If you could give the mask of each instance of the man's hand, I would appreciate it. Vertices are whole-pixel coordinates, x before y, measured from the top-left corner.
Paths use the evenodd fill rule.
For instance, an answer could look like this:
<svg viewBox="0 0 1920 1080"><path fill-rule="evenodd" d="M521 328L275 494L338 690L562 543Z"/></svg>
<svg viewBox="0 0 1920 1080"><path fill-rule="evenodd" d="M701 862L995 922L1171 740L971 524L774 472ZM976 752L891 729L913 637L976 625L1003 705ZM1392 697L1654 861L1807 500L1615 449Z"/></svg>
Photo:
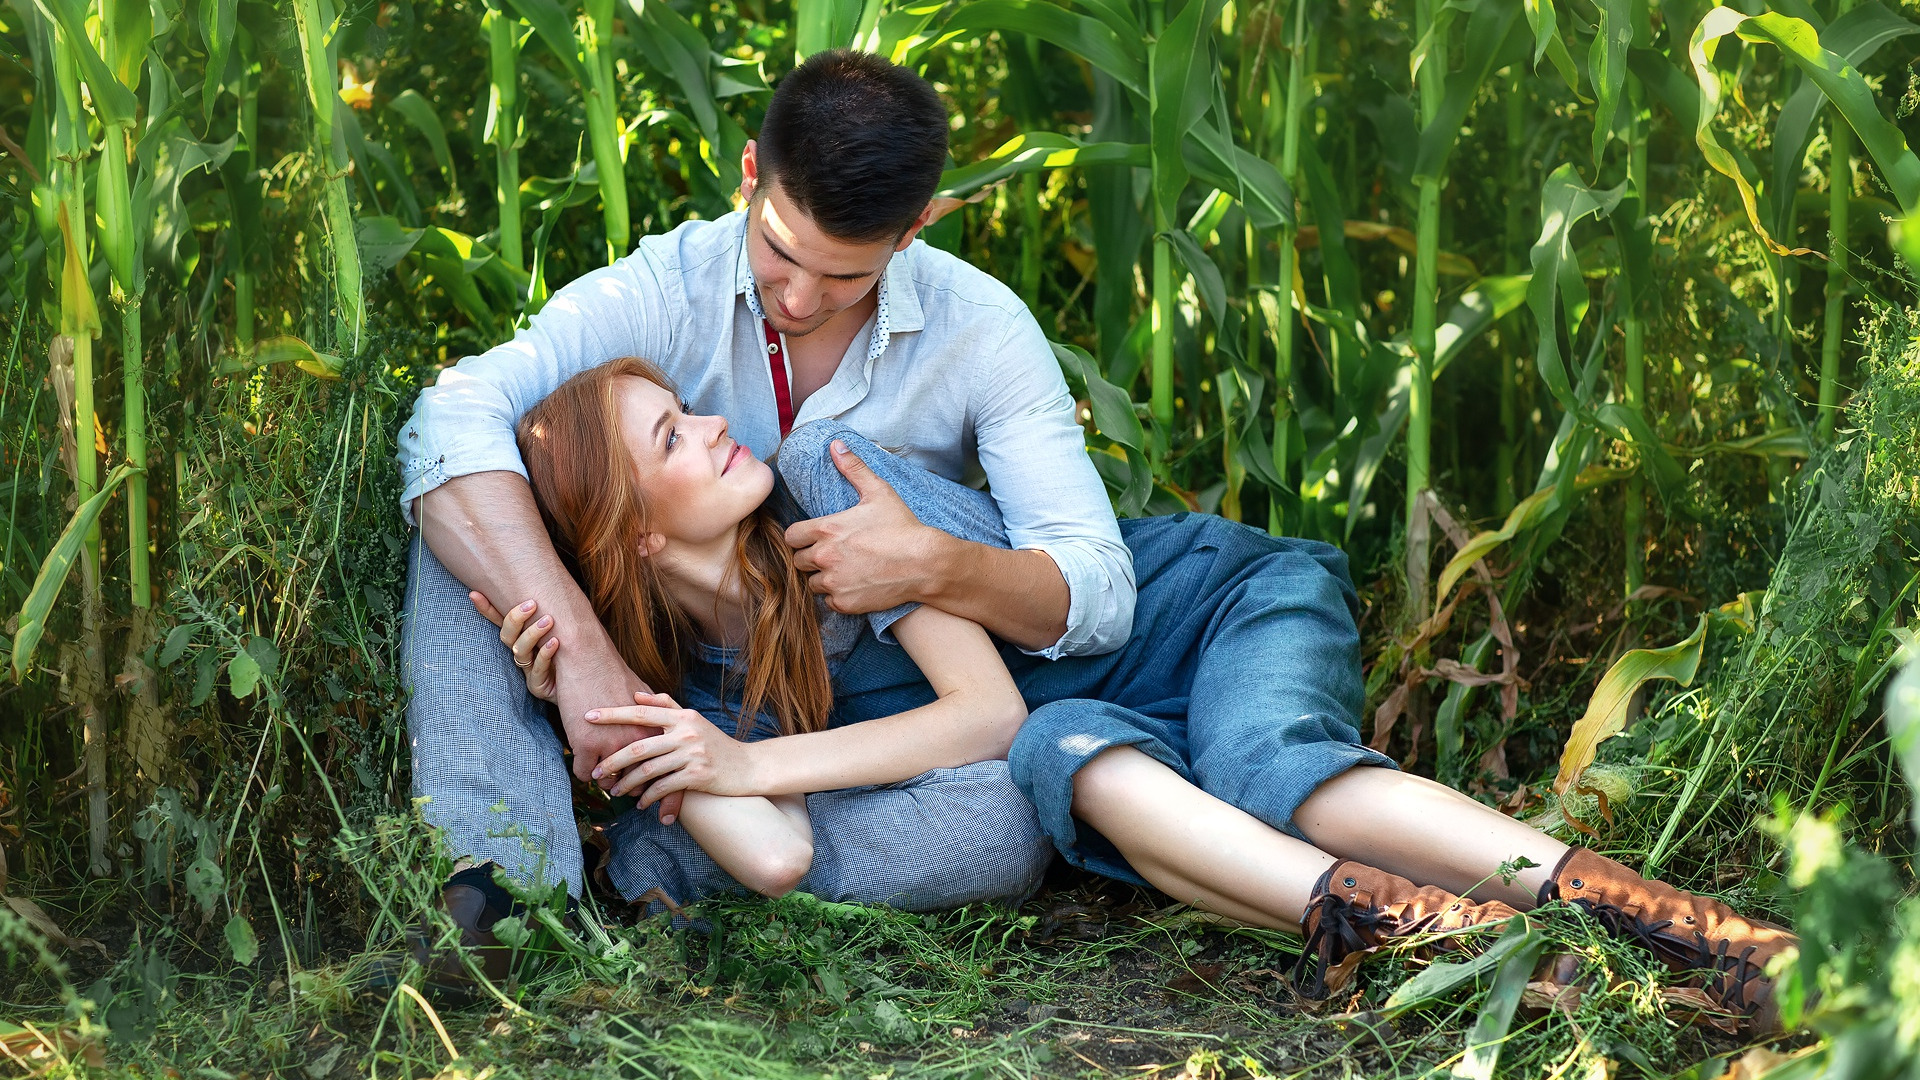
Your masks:
<svg viewBox="0 0 1920 1080"><path fill-rule="evenodd" d="M953 540L950 535L922 524L896 492L838 439L830 446L833 461L859 494L858 504L838 514L797 522L784 533L787 544L796 549L795 566L810 574L811 591L824 596L829 607L844 614L866 614L930 598L939 560Z"/></svg>

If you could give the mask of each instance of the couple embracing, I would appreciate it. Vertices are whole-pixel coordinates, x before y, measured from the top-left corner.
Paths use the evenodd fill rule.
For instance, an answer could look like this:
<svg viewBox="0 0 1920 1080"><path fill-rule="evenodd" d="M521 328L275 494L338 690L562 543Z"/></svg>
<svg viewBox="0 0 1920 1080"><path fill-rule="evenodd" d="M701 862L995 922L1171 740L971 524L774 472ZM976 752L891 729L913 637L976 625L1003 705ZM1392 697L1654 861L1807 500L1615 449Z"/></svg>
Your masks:
<svg viewBox="0 0 1920 1080"><path fill-rule="evenodd" d="M442 899L469 944L486 945L514 902L495 875L581 894L585 875L556 713L578 778L640 801L609 827L608 877L626 898L668 908L741 889L928 910L1031 894L1053 856L1239 921L1298 932L1306 939L1295 981L1311 997L1341 988L1365 955L1406 939L1444 950L1461 930L1561 899L1647 947L1758 1029L1775 1024L1766 960L1794 946L1792 935L1535 830L1360 746L1355 723L1363 703L1355 595L1340 551L1198 513L1116 522L1044 333L1010 289L917 238L947 156L948 114L933 88L910 71L864 53L816 54L782 81L743 160L745 210L643 239L631 255L566 285L514 340L444 371L400 433L404 512L415 525L405 617L413 787L458 863Z"/></svg>

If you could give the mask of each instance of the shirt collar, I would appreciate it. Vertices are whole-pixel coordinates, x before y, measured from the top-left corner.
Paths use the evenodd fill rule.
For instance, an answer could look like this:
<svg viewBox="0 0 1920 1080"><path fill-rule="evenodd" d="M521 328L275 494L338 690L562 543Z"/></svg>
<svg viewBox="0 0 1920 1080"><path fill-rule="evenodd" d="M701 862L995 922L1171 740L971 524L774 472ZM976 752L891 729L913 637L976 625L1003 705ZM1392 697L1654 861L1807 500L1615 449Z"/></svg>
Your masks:
<svg viewBox="0 0 1920 1080"><path fill-rule="evenodd" d="M919 331L924 328L924 313L919 303L907 265L910 249L894 253L879 279L875 323L866 358L870 364L885 352L893 332ZM765 321L747 250L745 232L748 215L742 211L736 262L736 294L744 296L750 312L756 320Z"/></svg>

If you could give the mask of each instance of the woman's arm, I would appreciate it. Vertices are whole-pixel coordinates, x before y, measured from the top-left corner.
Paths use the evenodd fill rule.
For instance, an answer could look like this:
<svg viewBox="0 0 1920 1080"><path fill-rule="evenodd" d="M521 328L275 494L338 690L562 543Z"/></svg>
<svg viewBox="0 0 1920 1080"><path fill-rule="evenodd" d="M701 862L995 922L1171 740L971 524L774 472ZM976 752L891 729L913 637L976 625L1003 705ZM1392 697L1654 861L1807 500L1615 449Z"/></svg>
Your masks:
<svg viewBox="0 0 1920 1080"><path fill-rule="evenodd" d="M679 822L716 863L745 888L775 898L793 890L809 871L813 854L811 825L803 795L729 797L694 791L687 793Z"/></svg>
<svg viewBox="0 0 1920 1080"><path fill-rule="evenodd" d="M640 799L643 806L678 789L728 795L783 795L903 781L933 769L1005 757L1026 715L1025 703L987 633L978 624L925 605L893 625L892 632L921 669L938 696L935 702L900 714L834 729L745 744L733 740L695 712L645 703L671 700L656 696L632 707L599 710L594 722L660 726L664 733L632 744L602 762L606 772L626 771L612 793L627 794L649 784Z"/></svg>

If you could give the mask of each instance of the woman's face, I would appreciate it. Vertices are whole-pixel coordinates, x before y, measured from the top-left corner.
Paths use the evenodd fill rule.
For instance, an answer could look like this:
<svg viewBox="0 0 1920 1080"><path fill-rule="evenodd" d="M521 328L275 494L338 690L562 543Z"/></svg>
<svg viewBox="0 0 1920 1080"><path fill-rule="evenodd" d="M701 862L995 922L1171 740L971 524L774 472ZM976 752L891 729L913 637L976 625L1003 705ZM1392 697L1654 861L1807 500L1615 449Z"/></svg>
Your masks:
<svg viewBox="0 0 1920 1080"><path fill-rule="evenodd" d="M649 509L649 529L665 540L698 546L726 535L765 501L773 486L772 469L729 436L725 418L689 414L669 391L643 377L620 378L617 389L623 440L636 467L641 493Z"/></svg>

